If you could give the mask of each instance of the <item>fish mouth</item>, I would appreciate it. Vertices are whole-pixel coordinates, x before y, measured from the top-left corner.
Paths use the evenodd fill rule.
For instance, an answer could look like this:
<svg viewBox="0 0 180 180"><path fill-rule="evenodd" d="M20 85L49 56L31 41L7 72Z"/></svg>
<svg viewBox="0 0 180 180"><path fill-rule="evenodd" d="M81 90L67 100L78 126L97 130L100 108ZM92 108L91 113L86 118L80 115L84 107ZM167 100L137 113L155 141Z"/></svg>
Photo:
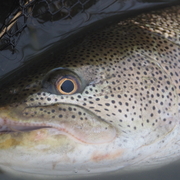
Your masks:
<svg viewBox="0 0 180 180"><path fill-rule="evenodd" d="M10 120L6 121L8 120L4 119L0 118L1 125L0 127L0 131L1 135L2 133L6 133L19 132L17 131L23 132L36 130L41 129L48 128L52 128L54 127L48 126L37 126L21 124L18 125L16 122L16 124L12 124L14 123Z"/></svg>
<svg viewBox="0 0 180 180"><path fill-rule="evenodd" d="M77 141L81 143L92 144L97 144L108 143L114 140L116 136L116 130L112 125L105 122L101 122L104 123L102 126L98 124L98 126L96 127L86 127L84 128L77 124L78 125L71 125L70 123L66 123L66 121L62 122L57 125L58 124L53 124L46 122L47 123L41 122L23 122L11 120L11 118L7 117L0 117L0 134L7 133L20 132L24 132L37 130L46 129L53 129L57 131L58 133L66 136L73 140Z"/></svg>

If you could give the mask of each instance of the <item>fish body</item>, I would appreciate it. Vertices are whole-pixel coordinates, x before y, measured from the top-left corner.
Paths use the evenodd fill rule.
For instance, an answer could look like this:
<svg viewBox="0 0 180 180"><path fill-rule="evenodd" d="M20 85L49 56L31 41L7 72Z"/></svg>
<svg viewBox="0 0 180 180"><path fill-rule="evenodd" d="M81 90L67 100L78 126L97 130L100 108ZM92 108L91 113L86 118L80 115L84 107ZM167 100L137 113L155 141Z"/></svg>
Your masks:
<svg viewBox="0 0 180 180"><path fill-rule="evenodd" d="M0 124L1 128L0 141L0 167L6 171L29 173L44 175L59 175L90 174L125 169L132 170L147 167L153 167L177 160L180 155L179 141L180 81L180 32L179 28L180 18L180 7L176 6L140 15L135 18L123 21L87 37L77 46L70 49L65 53L55 53L47 56L47 61L22 75L21 79L15 79L13 83L3 87L0 94Z"/></svg>

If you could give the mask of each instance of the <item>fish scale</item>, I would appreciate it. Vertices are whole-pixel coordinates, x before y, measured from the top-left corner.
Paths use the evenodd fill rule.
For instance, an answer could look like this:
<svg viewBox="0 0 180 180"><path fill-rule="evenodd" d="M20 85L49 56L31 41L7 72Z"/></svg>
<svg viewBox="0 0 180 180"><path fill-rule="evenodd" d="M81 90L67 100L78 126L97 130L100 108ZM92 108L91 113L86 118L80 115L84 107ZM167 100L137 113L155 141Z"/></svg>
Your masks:
<svg viewBox="0 0 180 180"><path fill-rule="evenodd" d="M132 169L141 168L147 165L153 167L155 163L161 165L164 163L173 161L179 157L179 99L180 83L179 73L180 53L179 6L139 15L135 18L124 21L93 34L83 39L81 43L62 54L54 54L53 59L34 69L33 74L23 75L22 78L10 86L1 91L0 96L0 124L2 128L2 132L0 138L0 155L5 154L10 156L13 152L17 153L16 158L21 162L25 158L29 160L28 167L42 161L38 166L42 171L46 170L46 174L65 174L64 171L58 171L66 167L67 173L72 173L74 165L80 174L87 173L81 166L87 167L92 172L101 172L114 170L124 168ZM66 76L68 71L69 74L75 74L80 84L81 92L69 95L57 94L53 82L56 81L56 76L61 77ZM32 148L27 155L27 142L24 137L38 139L37 145L28 141ZM60 153L58 147L50 143L51 138L56 145L58 143L61 148ZM14 133L17 141L9 145L12 139ZM57 157L58 161L52 161L51 156ZM31 172L36 172L35 168L29 168ZM13 167L18 165L12 161L11 166ZM0 164L4 163L8 160L2 159ZM9 133L4 133L6 128ZM26 131L28 127L31 127L29 131ZM31 158L34 156L38 159ZM41 152L41 156L37 155Z"/></svg>

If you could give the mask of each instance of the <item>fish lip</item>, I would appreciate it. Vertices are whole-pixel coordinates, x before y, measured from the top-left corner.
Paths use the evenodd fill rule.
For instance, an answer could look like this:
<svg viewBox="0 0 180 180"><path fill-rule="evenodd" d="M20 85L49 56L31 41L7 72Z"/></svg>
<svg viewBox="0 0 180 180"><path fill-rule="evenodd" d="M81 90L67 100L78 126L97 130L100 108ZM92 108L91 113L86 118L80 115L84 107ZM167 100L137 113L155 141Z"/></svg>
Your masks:
<svg viewBox="0 0 180 180"><path fill-rule="evenodd" d="M66 128L62 127L62 128L46 125L35 125L28 123L26 123L16 122L7 118L4 118L0 117L0 134L7 133L20 132L24 132L42 129L48 129L48 128L57 130L59 133L60 134L65 135L69 137L77 142L85 144L94 144L98 145L99 144L108 143L114 140L116 136L116 132L113 138L104 142L101 143L97 142L89 142L85 140L84 140L80 137L77 136L69 131L68 132L68 128Z"/></svg>
<svg viewBox="0 0 180 180"><path fill-rule="evenodd" d="M1 135L3 133L20 132L23 132L36 130L46 128L54 128L50 126L38 126L27 124L29 125L25 124L27 125L20 125L20 123L13 122L13 121L6 118L0 118L0 131Z"/></svg>

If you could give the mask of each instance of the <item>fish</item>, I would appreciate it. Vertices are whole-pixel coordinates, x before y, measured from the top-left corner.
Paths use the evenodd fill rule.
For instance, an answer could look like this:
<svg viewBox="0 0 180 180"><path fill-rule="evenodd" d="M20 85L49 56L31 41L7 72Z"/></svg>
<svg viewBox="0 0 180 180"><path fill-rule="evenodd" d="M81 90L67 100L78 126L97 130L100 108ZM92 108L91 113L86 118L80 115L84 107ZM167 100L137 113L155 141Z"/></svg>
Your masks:
<svg viewBox="0 0 180 180"><path fill-rule="evenodd" d="M180 157L179 141L180 129L179 117L180 113L180 30L180 6L174 6L146 13L137 16L123 21L92 34L88 34L78 45L61 52L57 50L46 55L42 63L21 73L21 77L15 77L0 89L0 169L11 174L20 174L33 176L53 177L64 178L68 175L73 177L87 175L93 175L107 172L140 170L158 167L176 160Z"/></svg>

